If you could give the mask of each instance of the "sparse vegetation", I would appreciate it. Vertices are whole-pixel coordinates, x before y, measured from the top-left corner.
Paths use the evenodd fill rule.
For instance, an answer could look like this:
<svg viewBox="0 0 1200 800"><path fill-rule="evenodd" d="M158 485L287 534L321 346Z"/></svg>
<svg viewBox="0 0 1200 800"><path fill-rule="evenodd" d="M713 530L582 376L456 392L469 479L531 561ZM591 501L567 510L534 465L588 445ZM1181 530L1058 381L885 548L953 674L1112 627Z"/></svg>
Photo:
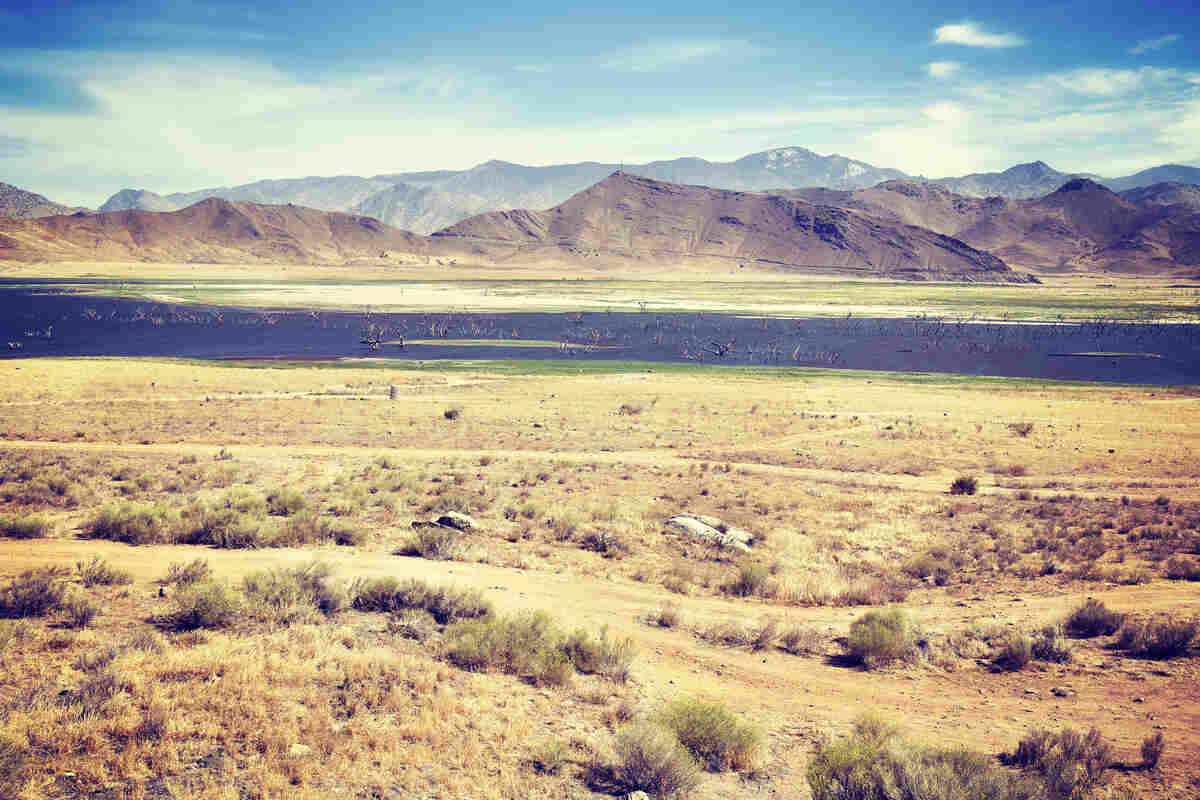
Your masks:
<svg viewBox="0 0 1200 800"><path fill-rule="evenodd" d="M61 608L66 596L61 572L53 569L41 569L26 572L0 586L0 618L13 619L44 616Z"/></svg>
<svg viewBox="0 0 1200 800"><path fill-rule="evenodd" d="M697 698L685 697L670 702L652 716L652 720L673 732L678 740L702 765L715 772L728 770L745 771L754 768L764 736L761 729L740 719L721 704L703 701Z"/></svg>
<svg viewBox="0 0 1200 800"><path fill-rule="evenodd" d="M167 509L156 505L136 504L127 504L119 506L106 506L95 515L83 526L83 535L89 538L103 539L135 545L169 543L172 539L171 532L173 517Z"/></svg>
<svg viewBox="0 0 1200 800"><path fill-rule="evenodd" d="M1023 738L1014 752L1003 755L1004 763L1022 768L1040 777L1049 796L1057 800L1076 800L1087 797L1100 782L1105 772L1112 764L1111 748L1097 729L1090 729L1086 734L1067 728L1056 733L1040 728Z"/></svg>
<svg viewBox="0 0 1200 800"><path fill-rule="evenodd" d="M43 538L51 535L54 529L53 523L44 517L38 516L26 516L20 517L15 516L11 517L0 517L0 537L4 537L16 539L28 539Z"/></svg>
<svg viewBox="0 0 1200 800"><path fill-rule="evenodd" d="M950 489L950 494L955 495L974 495L977 490L977 481L975 477L964 475L956 478L952 483Z"/></svg>
<svg viewBox="0 0 1200 800"><path fill-rule="evenodd" d="M643 791L660 798L674 798L686 795L695 790L702 780L702 773L694 758L680 742L673 732L651 722L643 721L620 731L615 746L616 759L615 776L622 788L631 791Z"/></svg>
<svg viewBox="0 0 1200 800"><path fill-rule="evenodd" d="M101 585L105 586L120 585L131 583L133 578L129 572L113 566L99 556L95 556L89 561L76 561L76 570L82 584L87 587Z"/></svg>
<svg viewBox="0 0 1200 800"><path fill-rule="evenodd" d="M242 610L243 601L227 584L214 580L207 580L185 585L176 591L172 598L173 609L164 620L168 626L181 631L189 631L199 629L221 628L231 624Z"/></svg>
<svg viewBox="0 0 1200 800"><path fill-rule="evenodd" d="M190 585L208 580L211 576L211 569L207 561L203 559L196 559L190 562L177 562L169 565L167 574L161 581L166 584Z"/></svg>
<svg viewBox="0 0 1200 800"><path fill-rule="evenodd" d="M1124 616L1107 608L1104 603L1093 599L1089 599L1070 614L1065 622L1066 633L1083 638L1110 635L1116 632L1123 624Z"/></svg>
<svg viewBox="0 0 1200 800"><path fill-rule="evenodd" d="M1134 656L1152 659L1169 659L1187 655L1200 630L1200 623L1195 619L1180 619L1176 618L1145 621L1130 621L1125 623L1118 636L1116 646Z"/></svg>

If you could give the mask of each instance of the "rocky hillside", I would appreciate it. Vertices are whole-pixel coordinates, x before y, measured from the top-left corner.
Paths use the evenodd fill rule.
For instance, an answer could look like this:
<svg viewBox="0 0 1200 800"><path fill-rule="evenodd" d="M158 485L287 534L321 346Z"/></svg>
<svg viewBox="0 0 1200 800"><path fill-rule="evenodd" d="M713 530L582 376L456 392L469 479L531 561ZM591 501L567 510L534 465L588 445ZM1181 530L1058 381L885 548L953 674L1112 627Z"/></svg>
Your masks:
<svg viewBox="0 0 1200 800"><path fill-rule="evenodd" d="M884 221L856 211L763 193L748 193L669 183L618 172L548 211L517 210L479 215L435 233L435 237L623 255L647 259L704 257L769 263L814 270L835 269L879 276L968 280L1020 280L998 257L975 249L954 238L908 224Z"/></svg>
<svg viewBox="0 0 1200 800"><path fill-rule="evenodd" d="M0 182L0 217L20 219L27 219L43 217L59 214L69 214L78 210L54 202L39 194L34 193L9 184Z"/></svg>
<svg viewBox="0 0 1200 800"><path fill-rule="evenodd" d="M133 210L164 212L179 210L179 205L153 192L146 190L124 189L108 199L98 210L102 212Z"/></svg>

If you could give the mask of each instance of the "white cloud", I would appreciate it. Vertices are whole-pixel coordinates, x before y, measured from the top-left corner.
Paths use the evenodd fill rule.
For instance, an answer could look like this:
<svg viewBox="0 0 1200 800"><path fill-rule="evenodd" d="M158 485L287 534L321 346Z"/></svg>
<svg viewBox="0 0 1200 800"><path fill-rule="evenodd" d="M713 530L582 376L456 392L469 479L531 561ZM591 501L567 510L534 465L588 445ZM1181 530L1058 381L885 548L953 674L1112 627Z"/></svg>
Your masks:
<svg viewBox="0 0 1200 800"><path fill-rule="evenodd" d="M940 79L949 77L958 71L961 67L960 62L948 61L940 61L928 63L925 68L928 74L932 77Z"/></svg>
<svg viewBox="0 0 1200 800"><path fill-rule="evenodd" d="M525 64L518 64L513 67L514 71L519 72L539 74L547 74L553 71L553 65L546 63L529 63Z"/></svg>
<svg viewBox="0 0 1200 800"><path fill-rule="evenodd" d="M1170 82L1195 78L1177 70L1144 67L1136 69L1082 68L1050 75L1033 85L1055 87L1079 94L1106 97L1112 97L1141 91Z"/></svg>
<svg viewBox="0 0 1200 800"><path fill-rule="evenodd" d="M1169 34L1160 37L1138 41L1128 52L1134 55L1140 55L1152 51L1161 49L1174 43L1182 38L1180 34Z"/></svg>
<svg viewBox="0 0 1200 800"><path fill-rule="evenodd" d="M948 24L938 27L934 33L934 44L954 44L966 46L990 48L1005 48L1021 46L1027 42L1019 36L1009 33L992 33L985 31L973 22L966 21L958 24Z"/></svg>
<svg viewBox="0 0 1200 800"><path fill-rule="evenodd" d="M604 68L632 72L653 72L677 67L717 57L728 59L744 59L761 54L763 49L746 40L714 39L710 40L686 40L643 42L613 53L600 62Z"/></svg>

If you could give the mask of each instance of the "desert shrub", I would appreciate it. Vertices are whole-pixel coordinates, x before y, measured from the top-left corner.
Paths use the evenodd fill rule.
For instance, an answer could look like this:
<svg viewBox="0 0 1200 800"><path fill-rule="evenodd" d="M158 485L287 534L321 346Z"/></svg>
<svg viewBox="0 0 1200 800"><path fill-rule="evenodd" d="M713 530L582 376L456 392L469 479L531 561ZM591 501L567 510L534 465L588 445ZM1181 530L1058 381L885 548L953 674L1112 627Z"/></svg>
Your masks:
<svg viewBox="0 0 1200 800"><path fill-rule="evenodd" d="M1156 769L1165 748L1164 734L1160 731L1143 739L1140 750L1143 768L1150 770Z"/></svg>
<svg viewBox="0 0 1200 800"><path fill-rule="evenodd" d="M1032 646L1034 641L1027 635L1019 632L1012 632L1004 637L993 659L993 664L1000 669L1011 671L1016 671L1025 667L1033 658Z"/></svg>
<svg viewBox="0 0 1200 800"><path fill-rule="evenodd" d="M65 617L64 623L68 628L81 629L86 627L100 614L100 609L88 597L77 595L69 597L62 602L61 609Z"/></svg>
<svg viewBox="0 0 1200 800"><path fill-rule="evenodd" d="M586 630L578 629L566 639L562 646L563 650L577 671L584 674L599 674L618 683L625 683L629 677L631 664L637 652L630 638L610 638L607 629L602 630L599 636L595 638Z"/></svg>
<svg viewBox="0 0 1200 800"><path fill-rule="evenodd" d="M299 491L289 488L283 488L271 492L266 498L266 504L268 513L275 516L290 516L300 512L306 507L306 501L304 497Z"/></svg>
<svg viewBox="0 0 1200 800"><path fill-rule="evenodd" d="M1196 637L1200 624L1196 620L1167 619L1142 622L1127 622L1118 635L1117 647L1127 651L1130 655L1153 659L1166 659L1185 656Z"/></svg>
<svg viewBox="0 0 1200 800"><path fill-rule="evenodd" d="M325 564L315 562L290 569L281 567L253 573L244 578L243 591L248 601L253 605L263 609L280 621L289 622L305 611L317 610L327 615L339 612L346 606L346 596L344 591L329 580L333 570Z"/></svg>
<svg viewBox="0 0 1200 800"><path fill-rule="evenodd" d="M723 591L738 597L749 597L761 594L769 579L770 575L768 568L758 564L747 563L739 566L737 577L722 587Z"/></svg>
<svg viewBox="0 0 1200 800"><path fill-rule="evenodd" d="M443 418L452 421L456 420L462 415L462 409L458 407L453 407L443 410Z"/></svg>
<svg viewBox="0 0 1200 800"><path fill-rule="evenodd" d="M464 669L485 671L495 669L525 678L539 685L566 685L575 669L563 647L563 636L546 612L524 612L511 616L492 615L458 622L447 629L446 657L450 662Z"/></svg>
<svg viewBox="0 0 1200 800"><path fill-rule="evenodd" d="M977 481L975 477L971 476L959 476L952 482L949 492L953 495L974 495L977 490Z"/></svg>
<svg viewBox="0 0 1200 800"><path fill-rule="evenodd" d="M207 561L203 559L196 559L190 562L176 562L169 565L167 574L161 582L168 584L188 585L207 580L211 577L211 569Z"/></svg>
<svg viewBox="0 0 1200 800"><path fill-rule="evenodd" d="M623 555L630 551L630 547L627 541L617 533L607 530L591 531L583 537L580 543L583 548L602 554L608 557Z"/></svg>
<svg viewBox="0 0 1200 800"><path fill-rule="evenodd" d="M814 629L797 626L792 626L783 631L779 638L779 646L785 651L794 655L817 654L824 651L824 639L820 633Z"/></svg>
<svg viewBox="0 0 1200 800"><path fill-rule="evenodd" d="M661 798L671 798L688 794L698 786L703 776L696 761L671 731L653 723L643 721L623 730L618 734L615 746L616 762L613 775L621 785L631 791L642 791Z"/></svg>
<svg viewBox="0 0 1200 800"><path fill-rule="evenodd" d="M416 556L434 560L455 560L462 554L464 534L456 529L439 526L430 526L416 529L402 544L396 552L397 555Z"/></svg>
<svg viewBox="0 0 1200 800"><path fill-rule="evenodd" d="M643 406L627 403L623 403L618 409L618 415L623 416L632 416L640 414L643 410Z"/></svg>
<svg viewBox="0 0 1200 800"><path fill-rule="evenodd" d="M1055 663L1066 663L1070 661L1072 656L1070 647L1064 636L1061 627L1054 625L1050 625L1041 629L1033 638L1031 646L1032 657L1037 660Z"/></svg>
<svg viewBox="0 0 1200 800"><path fill-rule="evenodd" d="M76 570L82 584L87 587L99 585L124 585L132 582L133 578L129 572L113 566L97 555L89 561L76 561Z"/></svg>
<svg viewBox="0 0 1200 800"><path fill-rule="evenodd" d="M254 549L260 545L260 526L256 520L233 508L204 509L192 508L177 528L176 539L181 543L212 546L221 549Z"/></svg>
<svg viewBox="0 0 1200 800"><path fill-rule="evenodd" d="M415 609L410 609L390 614L387 624L387 632L392 635L423 642L427 640L437 632L436 623L427 611Z"/></svg>
<svg viewBox="0 0 1200 800"><path fill-rule="evenodd" d="M1080 800L1090 794L1112 762L1111 749L1097 729L1092 728L1085 735L1069 728L1056 733L1043 729L1033 731L1020 741L1016 750L1001 757L1004 763L1024 769L1037 775L1044 781L1047 794L1052 798L1067 800Z"/></svg>
<svg viewBox="0 0 1200 800"><path fill-rule="evenodd" d="M1034 427L1034 423L1030 422L1022 422L1018 423L1008 423L1008 429L1017 436L1024 437L1028 436L1032 431Z"/></svg>
<svg viewBox="0 0 1200 800"><path fill-rule="evenodd" d="M53 532L54 526L52 522L40 516L26 516L22 517L15 516L11 517L0 517L0 537L19 539L30 539L47 537Z"/></svg>
<svg viewBox="0 0 1200 800"><path fill-rule="evenodd" d="M964 749L921 747L905 741L892 729L869 718L858 720L850 738L820 744L808 768L807 779L814 800L960 800L964 798L986 798L990 800L1047 800L1041 783L1026 776L1012 774L996 765L985 755Z"/></svg>
<svg viewBox="0 0 1200 800"><path fill-rule="evenodd" d="M351 604L356 610L389 613L393 613L409 609L419 609L429 612L438 623L444 625L452 622L486 616L492 613L491 604L476 591L443 586L436 587L414 579L400 581L392 576L370 579L357 579L351 584L349 595Z"/></svg>
<svg viewBox="0 0 1200 800"><path fill-rule="evenodd" d="M0 618L13 619L44 616L59 609L64 601L66 591L59 572L53 569L29 570L0 587Z"/></svg>
<svg viewBox="0 0 1200 800"><path fill-rule="evenodd" d="M242 600L228 585L212 580L208 580L184 586L172 596L173 609L164 620L168 626L185 631L206 628L218 628L228 626L242 610Z"/></svg>
<svg viewBox="0 0 1200 800"><path fill-rule="evenodd" d="M673 602L665 602L657 610L649 615L649 621L653 624L665 628L673 628L680 624L681 618L681 613L679 605Z"/></svg>
<svg viewBox="0 0 1200 800"><path fill-rule="evenodd" d="M1115 633L1121 626L1124 620L1124 615L1108 609L1103 602L1093 599L1088 599L1085 603L1076 608L1068 617L1064 623L1066 631L1071 635L1082 638L1087 638Z"/></svg>
<svg viewBox="0 0 1200 800"><path fill-rule="evenodd" d="M167 543L171 541L172 516L167 509L154 505L127 504L119 506L108 506L102 509L83 526L83 535L87 538L105 539L134 545Z"/></svg>
<svg viewBox="0 0 1200 800"><path fill-rule="evenodd" d="M1200 581L1200 561L1178 556L1173 556L1165 564L1165 574L1168 579L1177 580Z"/></svg>
<svg viewBox="0 0 1200 800"><path fill-rule="evenodd" d="M653 714L653 720L674 733L681 744L702 764L712 771L719 772L729 769L741 771L753 768L764 735L759 727L741 720L721 704L705 702L695 698L678 698Z"/></svg>
<svg viewBox="0 0 1200 800"><path fill-rule="evenodd" d="M867 670L883 666L908 655L915 642L916 633L900 610L869 611L852 623L844 646L851 662L863 665Z"/></svg>

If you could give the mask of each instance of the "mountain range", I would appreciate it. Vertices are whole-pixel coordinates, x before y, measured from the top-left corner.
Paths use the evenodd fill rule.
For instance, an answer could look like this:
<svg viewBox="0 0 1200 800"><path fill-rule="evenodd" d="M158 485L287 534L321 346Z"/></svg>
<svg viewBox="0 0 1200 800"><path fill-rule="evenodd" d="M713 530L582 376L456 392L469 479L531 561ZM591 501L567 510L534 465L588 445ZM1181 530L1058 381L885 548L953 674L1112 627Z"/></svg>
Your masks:
<svg viewBox="0 0 1200 800"><path fill-rule="evenodd" d="M54 202L39 194L34 193L6 183L0 182L0 218L6 217L20 219L26 219L73 213L79 209L68 207Z"/></svg>
<svg viewBox="0 0 1200 800"><path fill-rule="evenodd" d="M518 208L546 210L619 170L669 182L742 191L768 191L816 187L840 190L865 189L887 180L911 180L938 185L968 197L1002 196L1011 199L1027 199L1047 195L1074 177L1088 177L1119 191L1166 181L1200 184L1200 168L1168 164L1128 176L1106 180L1095 175L1062 173L1039 161L1017 165L1004 171L930 180L837 155L822 156L799 146L754 153L731 162L712 162L694 157L627 165L591 162L534 167L493 160L467 170L396 173L368 177L346 176L270 180L161 196L145 190L122 190L107 201L100 210L176 210L206 197L266 204L295 204L324 210L371 216L398 228L427 234L480 213Z"/></svg>

